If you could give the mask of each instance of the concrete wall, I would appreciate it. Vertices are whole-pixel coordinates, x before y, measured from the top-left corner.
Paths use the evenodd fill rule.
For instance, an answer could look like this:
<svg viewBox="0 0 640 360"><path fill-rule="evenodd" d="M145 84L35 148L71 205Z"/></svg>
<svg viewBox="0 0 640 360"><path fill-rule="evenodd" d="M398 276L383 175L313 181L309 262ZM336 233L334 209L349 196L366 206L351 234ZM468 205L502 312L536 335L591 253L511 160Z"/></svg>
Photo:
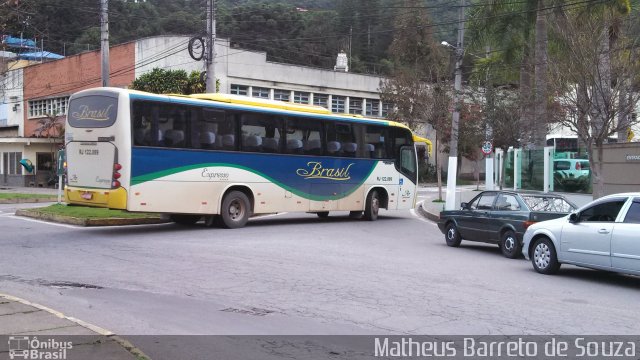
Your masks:
<svg viewBox="0 0 640 360"><path fill-rule="evenodd" d="M135 66L134 79L145 73L149 72L154 68L161 68L165 70L185 70L188 74L192 71L200 71L204 70L204 61L198 62L192 59L188 53L187 47L189 41L189 37L183 36L158 36L160 37L147 38L135 41Z"/></svg>
<svg viewBox="0 0 640 360"><path fill-rule="evenodd" d="M640 191L640 142L629 143L609 144L603 146L603 167L604 189L605 195L623 192L635 192ZM594 158L597 162L597 149L594 153Z"/></svg>
<svg viewBox="0 0 640 360"><path fill-rule="evenodd" d="M9 70L2 79L0 77L0 103L2 103L6 111L6 126L20 126L19 131L19 136L23 135L22 123L23 123L25 103L24 104L23 83L23 69Z"/></svg>
<svg viewBox="0 0 640 360"><path fill-rule="evenodd" d="M228 69L227 77L229 83L280 88L358 97L379 98L379 88L381 77L368 75L340 72L329 70L296 65L267 62L265 52L256 52L232 48L228 50L229 54L225 57Z"/></svg>

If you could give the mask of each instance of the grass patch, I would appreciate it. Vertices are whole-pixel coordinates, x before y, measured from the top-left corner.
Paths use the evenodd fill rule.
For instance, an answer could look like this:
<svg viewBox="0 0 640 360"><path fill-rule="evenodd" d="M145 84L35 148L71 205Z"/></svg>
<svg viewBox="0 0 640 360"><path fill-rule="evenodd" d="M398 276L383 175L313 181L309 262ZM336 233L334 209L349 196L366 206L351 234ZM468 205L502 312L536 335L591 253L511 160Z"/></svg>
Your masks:
<svg viewBox="0 0 640 360"><path fill-rule="evenodd" d="M438 203L444 203L447 201L443 200L436 199L431 202Z"/></svg>
<svg viewBox="0 0 640 360"><path fill-rule="evenodd" d="M13 193L0 193L0 200L22 199L57 199L57 195L39 194L35 194Z"/></svg>
<svg viewBox="0 0 640 360"><path fill-rule="evenodd" d="M29 211L34 211L40 213L66 216L80 218L96 219L127 218L133 219L140 218L156 218L160 215L152 213L137 213L120 210L115 210L103 208L98 208L82 206L70 206L63 204L56 204L45 207L32 209Z"/></svg>

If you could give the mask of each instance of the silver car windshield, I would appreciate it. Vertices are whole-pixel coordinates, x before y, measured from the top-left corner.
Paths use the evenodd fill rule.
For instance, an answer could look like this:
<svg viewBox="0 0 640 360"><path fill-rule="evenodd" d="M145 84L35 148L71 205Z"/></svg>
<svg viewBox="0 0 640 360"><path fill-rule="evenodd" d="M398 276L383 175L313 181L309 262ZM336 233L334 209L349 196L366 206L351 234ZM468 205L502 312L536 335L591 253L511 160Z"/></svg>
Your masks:
<svg viewBox="0 0 640 360"><path fill-rule="evenodd" d="M567 213L575 210L575 207L573 206L563 198L545 196L525 195L520 196L530 209L532 211L559 212L565 212Z"/></svg>

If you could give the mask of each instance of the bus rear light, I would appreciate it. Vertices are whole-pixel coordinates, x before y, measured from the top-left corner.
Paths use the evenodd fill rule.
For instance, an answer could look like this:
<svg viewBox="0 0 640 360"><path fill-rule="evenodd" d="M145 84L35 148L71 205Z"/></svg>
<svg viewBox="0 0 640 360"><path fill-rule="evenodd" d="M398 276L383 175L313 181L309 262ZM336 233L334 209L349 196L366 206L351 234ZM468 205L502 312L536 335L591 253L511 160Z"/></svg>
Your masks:
<svg viewBox="0 0 640 360"><path fill-rule="evenodd" d="M121 174L117 172L113 174L113 178L115 179L119 179L121 176Z"/></svg>
<svg viewBox="0 0 640 360"><path fill-rule="evenodd" d="M115 163L114 166L114 170L117 171L121 170L122 169L122 165L118 163Z"/></svg>
<svg viewBox="0 0 640 360"><path fill-rule="evenodd" d="M113 188L117 188L121 186L121 183L118 181L116 180L112 182L112 186Z"/></svg>

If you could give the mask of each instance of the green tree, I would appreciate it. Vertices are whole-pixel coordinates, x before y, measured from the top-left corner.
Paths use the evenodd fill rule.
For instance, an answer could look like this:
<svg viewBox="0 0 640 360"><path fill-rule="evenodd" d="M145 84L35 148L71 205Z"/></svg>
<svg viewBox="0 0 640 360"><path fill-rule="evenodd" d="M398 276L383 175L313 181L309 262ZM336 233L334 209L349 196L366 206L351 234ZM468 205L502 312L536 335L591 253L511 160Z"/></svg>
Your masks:
<svg viewBox="0 0 640 360"><path fill-rule="evenodd" d="M137 90L161 94L184 94L203 93L206 87L204 83L201 79L201 73L194 71L189 75L183 70L166 70L158 68L154 68L153 70L142 75L133 81L131 88ZM216 80L217 91L219 88L219 81Z"/></svg>
<svg viewBox="0 0 640 360"><path fill-rule="evenodd" d="M441 163L438 159L444 147L441 145L448 131L448 120L450 99L447 56L443 49L433 40L433 31L428 12L420 0L403 0L401 8L396 11L393 30L394 37L389 49L392 64L391 75L381 82L380 90L382 99L394 104L394 111L389 115L392 119L406 124L413 130L419 133L427 131L429 126L436 130L437 138L435 149L440 200L442 196L441 185ZM414 9L410 12L406 12L407 8Z"/></svg>
<svg viewBox="0 0 640 360"><path fill-rule="evenodd" d="M629 91L640 84L640 61L634 55L637 39L633 31L633 16L628 15L630 10L628 1L617 1L618 7L596 8L568 11L556 16L553 29L558 40L558 51L552 53L553 62L551 67L553 83L560 107L565 111L557 117L557 122L567 127L577 134L587 149L593 183L593 194L596 198L604 195L604 182L602 170L603 146L611 136L624 132L638 120L619 121L621 115L630 114L633 110L634 105L640 103L640 94L636 91ZM621 98L628 101L614 101Z"/></svg>

